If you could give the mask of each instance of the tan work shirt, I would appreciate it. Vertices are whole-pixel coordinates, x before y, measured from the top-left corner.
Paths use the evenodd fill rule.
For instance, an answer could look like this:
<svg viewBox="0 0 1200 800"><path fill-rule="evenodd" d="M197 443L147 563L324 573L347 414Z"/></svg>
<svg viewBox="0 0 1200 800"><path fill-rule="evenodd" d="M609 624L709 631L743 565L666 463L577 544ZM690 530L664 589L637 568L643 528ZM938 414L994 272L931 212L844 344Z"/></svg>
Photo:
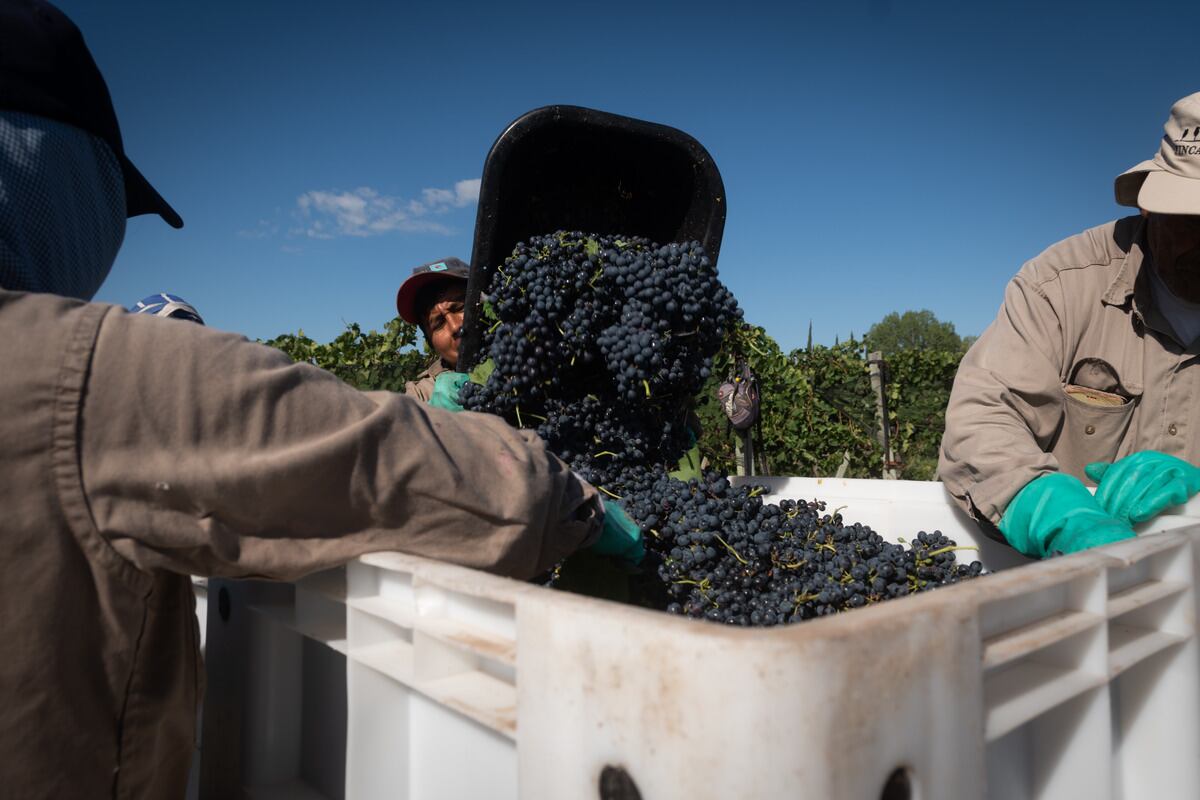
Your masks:
<svg viewBox="0 0 1200 800"><path fill-rule="evenodd" d="M1144 246L1144 220L1136 216L1099 226L1056 244L1023 266L1008 286L998 316L965 356L957 373L947 411L938 474L958 501L975 517L997 523L1011 499L1029 481L1047 472L1064 471L1090 483L1082 470L1090 462L1111 461L1140 450L1153 449L1196 463L1200 458L1200 341L1182 344L1151 301L1149 262Z"/></svg>
<svg viewBox="0 0 1200 800"><path fill-rule="evenodd" d="M428 403L432 396L435 386L436 377L443 372L449 371L443 364L439 356L414 380L406 383L404 393L417 398L423 402Z"/></svg>
<svg viewBox="0 0 1200 800"><path fill-rule="evenodd" d="M182 798L194 742L195 714L203 686L190 574L293 579L370 551L400 550L523 578L539 573L600 534L595 490L582 483L533 436L486 415L445 412L396 394L359 392L313 366L294 364L280 351L198 325L126 313L117 307L0 290L0 535L4 556L0 561L0 796L15 798Z"/></svg>

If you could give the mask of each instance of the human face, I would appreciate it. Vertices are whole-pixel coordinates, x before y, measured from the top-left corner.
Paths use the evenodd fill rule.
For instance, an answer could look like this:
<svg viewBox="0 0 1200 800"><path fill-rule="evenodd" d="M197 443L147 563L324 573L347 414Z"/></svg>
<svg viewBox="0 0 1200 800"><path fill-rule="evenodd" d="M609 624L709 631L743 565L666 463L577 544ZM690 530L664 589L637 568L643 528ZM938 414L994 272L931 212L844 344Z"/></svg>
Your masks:
<svg viewBox="0 0 1200 800"><path fill-rule="evenodd" d="M458 359L458 350L464 317L465 285L460 281L448 281L443 289L436 294L434 301L424 314L425 330L431 346L444 363L453 369Z"/></svg>
<svg viewBox="0 0 1200 800"><path fill-rule="evenodd" d="M1200 303L1200 215L1170 215L1150 213L1148 217L1147 237L1156 272L1172 293L1182 300L1192 303Z"/></svg>

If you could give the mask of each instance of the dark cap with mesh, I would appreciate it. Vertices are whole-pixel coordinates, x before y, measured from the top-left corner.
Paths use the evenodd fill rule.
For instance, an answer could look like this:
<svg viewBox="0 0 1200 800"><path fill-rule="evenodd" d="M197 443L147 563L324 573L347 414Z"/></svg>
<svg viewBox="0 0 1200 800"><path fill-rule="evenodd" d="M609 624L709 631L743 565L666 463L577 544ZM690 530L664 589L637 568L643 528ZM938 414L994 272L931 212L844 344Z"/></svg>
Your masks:
<svg viewBox="0 0 1200 800"><path fill-rule="evenodd" d="M90 53L78 28L58 8L41 0L0 0L0 110L19 111L56 120L79 128L105 141L119 160L124 177L127 217L155 213L174 228L182 227L182 219L126 157L116 116L106 84Z"/></svg>

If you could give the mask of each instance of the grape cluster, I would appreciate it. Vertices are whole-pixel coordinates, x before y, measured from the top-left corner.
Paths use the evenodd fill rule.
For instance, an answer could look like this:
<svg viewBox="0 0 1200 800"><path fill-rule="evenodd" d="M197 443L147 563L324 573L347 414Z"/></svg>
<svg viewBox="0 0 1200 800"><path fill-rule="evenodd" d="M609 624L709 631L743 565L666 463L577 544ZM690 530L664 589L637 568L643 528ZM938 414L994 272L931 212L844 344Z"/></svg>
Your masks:
<svg viewBox="0 0 1200 800"><path fill-rule="evenodd" d="M521 242L494 274L485 295L483 349L494 366L485 383L466 383L459 400L466 409L500 414L515 426L535 429L556 453L591 482L611 488L622 486L624 472L634 466L674 464L689 447L687 420L692 401L711 372L713 357L724 337L743 315L699 242L659 245L641 237L597 235L562 231Z"/></svg>
<svg viewBox="0 0 1200 800"><path fill-rule="evenodd" d="M484 297L483 353L491 362L491 372L465 384L458 399L466 409L503 415L514 426L533 429L573 469L619 502L642 529L647 555L637 600L670 612L737 625L774 625L822 616L978 576L982 564L957 564L955 543L937 532L921 532L908 546L889 543L871 529L826 512L821 501L764 503L761 487L735 486L716 472L683 482L668 475L691 442L687 416L726 335L743 315L699 243L656 245L643 238L559 232L523 242L494 274Z"/></svg>
<svg viewBox="0 0 1200 800"><path fill-rule="evenodd" d="M762 487L733 487L725 477L709 472L702 480L680 481L661 474L632 491L624 501L630 514L641 526L647 547L657 554L657 573L666 586L668 611L735 625L774 625L823 616L956 582L982 573L978 560L968 566L955 562L956 543L938 532L920 532L909 546L890 543L868 527L846 523L838 513L827 514L823 502L783 501L772 505L761 500Z"/></svg>

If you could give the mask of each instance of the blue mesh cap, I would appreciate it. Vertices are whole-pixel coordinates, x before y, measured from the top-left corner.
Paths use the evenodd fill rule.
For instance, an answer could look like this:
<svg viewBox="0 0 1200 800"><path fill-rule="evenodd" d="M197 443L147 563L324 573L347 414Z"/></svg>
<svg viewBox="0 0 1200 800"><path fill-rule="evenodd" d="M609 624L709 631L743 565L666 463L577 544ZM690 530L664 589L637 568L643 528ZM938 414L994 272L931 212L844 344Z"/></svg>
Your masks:
<svg viewBox="0 0 1200 800"><path fill-rule="evenodd" d="M204 322L194 307L181 297L167 293L159 293L142 299L128 309L130 313L141 314L189 320L204 325Z"/></svg>

